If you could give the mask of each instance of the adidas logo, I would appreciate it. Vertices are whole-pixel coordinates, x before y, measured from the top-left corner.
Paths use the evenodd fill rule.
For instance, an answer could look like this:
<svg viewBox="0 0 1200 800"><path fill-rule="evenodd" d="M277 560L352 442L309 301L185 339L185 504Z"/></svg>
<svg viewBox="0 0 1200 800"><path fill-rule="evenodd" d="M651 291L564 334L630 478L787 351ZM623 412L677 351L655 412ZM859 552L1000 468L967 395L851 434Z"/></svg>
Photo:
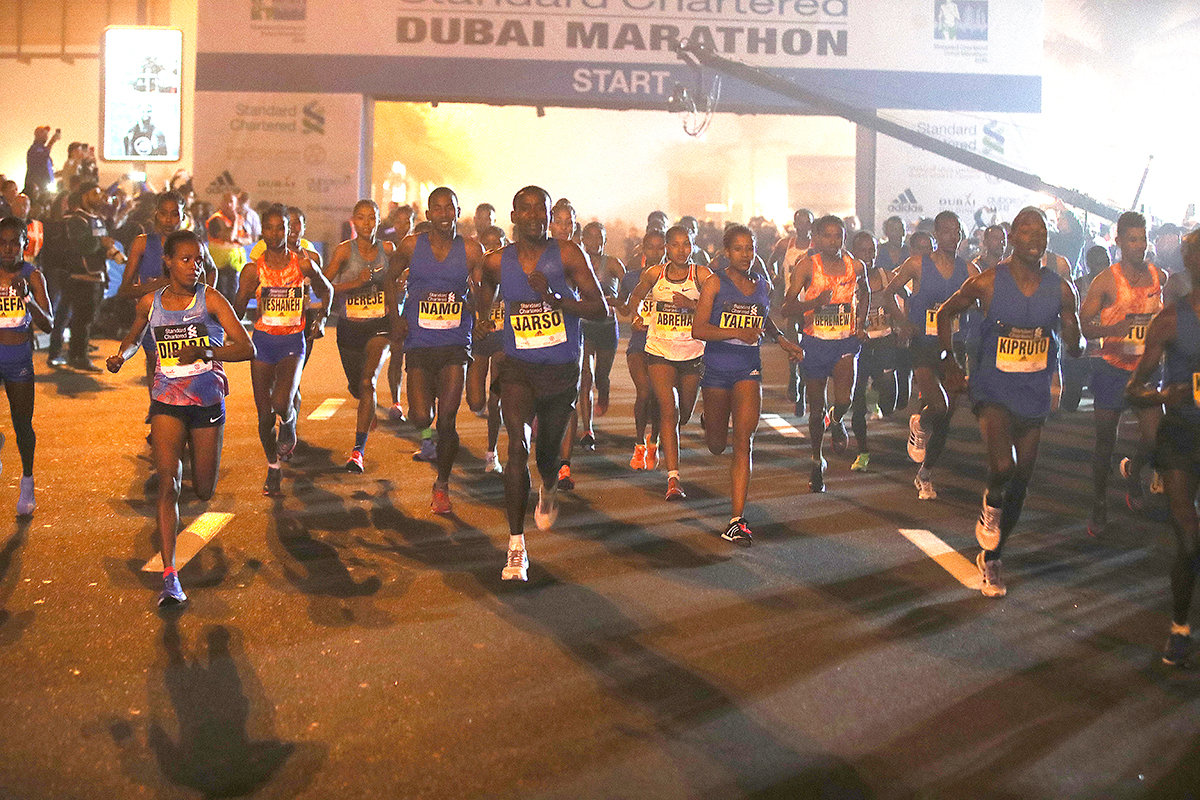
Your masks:
<svg viewBox="0 0 1200 800"><path fill-rule="evenodd" d="M219 174L208 186L206 190L207 194L214 195L218 195L231 190L236 189L236 183L233 177L227 169Z"/></svg>
<svg viewBox="0 0 1200 800"><path fill-rule="evenodd" d="M923 207L917 199L911 188L906 188L901 194L888 205L888 211L895 213L923 213Z"/></svg>

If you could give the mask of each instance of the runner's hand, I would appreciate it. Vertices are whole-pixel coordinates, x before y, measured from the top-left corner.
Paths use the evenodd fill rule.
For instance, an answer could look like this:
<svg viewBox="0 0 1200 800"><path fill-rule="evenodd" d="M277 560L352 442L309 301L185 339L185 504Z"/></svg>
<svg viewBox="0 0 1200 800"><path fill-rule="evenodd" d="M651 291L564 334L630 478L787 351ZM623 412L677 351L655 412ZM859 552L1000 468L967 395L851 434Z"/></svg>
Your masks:
<svg viewBox="0 0 1200 800"><path fill-rule="evenodd" d="M742 328L737 331L735 338L749 345L754 345L758 344L761 338L763 330L760 326L755 328Z"/></svg>
<svg viewBox="0 0 1200 800"><path fill-rule="evenodd" d="M179 363L185 365L194 363L199 360L203 359L205 354L205 348L195 345L188 344L181 347L178 356Z"/></svg>
<svg viewBox="0 0 1200 800"><path fill-rule="evenodd" d="M549 287L548 282L544 274L537 270L527 276L530 288L536 293L543 296L549 292Z"/></svg>
<svg viewBox="0 0 1200 800"><path fill-rule="evenodd" d="M949 357L943 361L943 383L948 395L954 396L966 390L967 380L963 372L956 359Z"/></svg>
<svg viewBox="0 0 1200 800"><path fill-rule="evenodd" d="M106 361L106 367L111 373L115 374L119 372L125 361L125 359L119 354L114 354L116 355L109 356Z"/></svg>

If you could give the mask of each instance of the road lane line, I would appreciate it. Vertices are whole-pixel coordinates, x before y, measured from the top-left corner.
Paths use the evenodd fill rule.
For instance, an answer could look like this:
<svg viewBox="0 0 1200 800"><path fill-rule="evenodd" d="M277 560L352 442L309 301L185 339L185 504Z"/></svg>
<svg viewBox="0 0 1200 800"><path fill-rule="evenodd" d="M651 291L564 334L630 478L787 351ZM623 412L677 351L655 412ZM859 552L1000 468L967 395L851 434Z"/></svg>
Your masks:
<svg viewBox="0 0 1200 800"><path fill-rule="evenodd" d="M306 419L313 420L326 420L331 418L342 405L346 402L345 398L330 398L325 400L315 409L310 414Z"/></svg>
<svg viewBox="0 0 1200 800"><path fill-rule="evenodd" d="M778 414L770 413L763 413L760 417L763 422L785 437L792 438L806 438L806 434L802 431L798 429Z"/></svg>
<svg viewBox="0 0 1200 800"><path fill-rule="evenodd" d="M185 565L232 520L235 514L218 512L204 512L178 535L176 541L175 564L177 569L181 569ZM147 562L141 571L148 572L160 572L164 569L161 551Z"/></svg>
<svg viewBox="0 0 1200 800"><path fill-rule="evenodd" d="M980 575L976 564L960 554L935 535L931 531L918 529L898 529L900 533L944 569L965 587L975 590L980 590Z"/></svg>

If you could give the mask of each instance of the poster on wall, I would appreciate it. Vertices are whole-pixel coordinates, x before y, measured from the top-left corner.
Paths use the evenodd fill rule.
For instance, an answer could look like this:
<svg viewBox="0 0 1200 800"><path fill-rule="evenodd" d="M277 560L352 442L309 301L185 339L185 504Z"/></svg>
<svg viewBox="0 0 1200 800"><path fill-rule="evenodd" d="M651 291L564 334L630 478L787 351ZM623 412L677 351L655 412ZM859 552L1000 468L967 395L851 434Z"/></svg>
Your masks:
<svg viewBox="0 0 1200 800"><path fill-rule="evenodd" d="M197 92L197 105L205 109L204 120L196 122L194 183L198 198L217 207L226 193L247 191L252 207L263 201L300 207L306 214L308 240L335 244L342 236L342 224L349 219L353 204L359 199L362 175L360 157L364 111L362 95L267 92Z"/></svg>
<svg viewBox="0 0 1200 800"><path fill-rule="evenodd" d="M967 234L980 224L1010 221L1023 206L1038 203L1042 198L1036 193L881 134L877 138L875 219L880 230L885 219L897 215L913 226L920 218L933 217L943 209L958 213ZM1039 159L1037 149L1040 114L967 114L944 112L886 111L882 116L925 134L1020 170L1039 174Z"/></svg>
<svg viewBox="0 0 1200 800"><path fill-rule="evenodd" d="M183 51L182 30L172 28L108 27L103 34L102 55L102 159L116 161L179 161L182 125L181 82Z"/></svg>

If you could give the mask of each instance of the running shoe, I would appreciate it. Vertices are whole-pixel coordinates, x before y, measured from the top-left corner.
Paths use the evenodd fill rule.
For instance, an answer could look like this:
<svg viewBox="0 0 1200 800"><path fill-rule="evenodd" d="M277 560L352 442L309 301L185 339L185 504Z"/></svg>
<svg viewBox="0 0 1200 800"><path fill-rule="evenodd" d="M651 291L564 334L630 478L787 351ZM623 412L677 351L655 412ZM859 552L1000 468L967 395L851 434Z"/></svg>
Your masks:
<svg viewBox="0 0 1200 800"><path fill-rule="evenodd" d="M188 598L182 589L176 571L168 574L164 573L163 581L164 585L157 604L159 608L174 606L186 603Z"/></svg>
<svg viewBox="0 0 1200 800"><path fill-rule="evenodd" d="M802 397L795 401L794 409L794 413L796 417L803 417L805 413L805 402Z"/></svg>
<svg viewBox="0 0 1200 800"><path fill-rule="evenodd" d="M834 421L829 413L826 418L826 427L830 432L832 448L834 453L840 455L845 453L848 443L848 435L843 421Z"/></svg>
<svg viewBox="0 0 1200 800"><path fill-rule="evenodd" d="M491 473L502 474L503 470L502 466L499 461L497 453L493 451L485 452L485 473Z"/></svg>
<svg viewBox="0 0 1200 800"><path fill-rule="evenodd" d="M522 548L510 548L507 553L507 557L506 564L502 571L502 580L511 580L528 581L527 577L529 562L527 551Z"/></svg>
<svg viewBox="0 0 1200 800"><path fill-rule="evenodd" d="M405 422L405 417L403 407L398 403L394 403L388 410L388 415L390 420L396 422Z"/></svg>
<svg viewBox="0 0 1200 800"><path fill-rule="evenodd" d="M560 468L557 479L557 488L562 490L569 491L574 490L575 484L571 476L570 467L568 464L563 464Z"/></svg>
<svg viewBox="0 0 1200 800"><path fill-rule="evenodd" d="M928 434L922 428L919 414L913 414L910 418L907 451L910 458L914 463L924 463Z"/></svg>
<svg viewBox="0 0 1200 800"><path fill-rule="evenodd" d="M868 410L870 418L876 420L881 420L885 417L879 405L876 403L868 405Z"/></svg>
<svg viewBox="0 0 1200 800"><path fill-rule="evenodd" d="M1162 659L1163 663L1169 666L1180 666L1186 661L1191 652L1193 642L1189 634L1171 633L1163 650Z"/></svg>
<svg viewBox="0 0 1200 800"><path fill-rule="evenodd" d="M1100 535L1103 531L1107 524L1107 510L1105 502L1100 502L1094 504L1086 526L1086 531L1089 536L1095 537Z"/></svg>
<svg viewBox="0 0 1200 800"><path fill-rule="evenodd" d="M421 441L420 449L411 456L414 461L427 462L435 462L437 458L436 444L433 438L423 438Z"/></svg>
<svg viewBox="0 0 1200 800"><path fill-rule="evenodd" d="M828 464L823 457L819 463L813 463L810 478L810 491L813 493L822 493L826 490L823 478L825 468Z"/></svg>
<svg viewBox="0 0 1200 800"><path fill-rule="evenodd" d="M730 524L726 531L722 534L721 538L743 547L750 547L753 543L751 531L744 518L739 517Z"/></svg>
<svg viewBox="0 0 1200 800"><path fill-rule="evenodd" d="M998 548L1001 536L1000 525L1000 509L989 505L985 500L982 504L980 516L977 521L975 532L978 544L985 550L994 550Z"/></svg>
<svg viewBox="0 0 1200 800"><path fill-rule="evenodd" d="M277 497L282 496L281 483L281 469L277 467L268 467L267 474L262 491L263 495L269 497Z"/></svg>
<svg viewBox="0 0 1200 800"><path fill-rule="evenodd" d="M919 470L914 479L914 485L918 490L918 494L919 500L934 500L938 497L930 479L922 478Z"/></svg>
<svg viewBox="0 0 1200 800"><path fill-rule="evenodd" d="M650 442L648 439L645 449L645 470L655 470L659 459L658 446L658 442Z"/></svg>
<svg viewBox="0 0 1200 800"><path fill-rule="evenodd" d="M646 461L646 446L643 444L636 444L634 448L634 452L629 464L631 469L636 470L644 470Z"/></svg>
<svg viewBox="0 0 1200 800"><path fill-rule="evenodd" d="M20 483L19 499L17 505L17 514L21 516L27 516L32 515L35 509L34 484L34 480L32 476L21 476Z"/></svg>
<svg viewBox="0 0 1200 800"><path fill-rule="evenodd" d="M681 488L678 477L669 477L665 497L666 501L681 500L686 499L686 495Z"/></svg>
<svg viewBox="0 0 1200 800"><path fill-rule="evenodd" d="M277 454L281 461L289 462L293 456L297 440L296 429L296 421L294 417L291 423L285 424L281 421L279 425L279 431L277 441Z"/></svg>
<svg viewBox="0 0 1200 800"><path fill-rule="evenodd" d="M437 514L449 514L452 510L452 506L448 492L448 484L435 481L432 489L431 512Z"/></svg>
<svg viewBox="0 0 1200 800"><path fill-rule="evenodd" d="M867 451L859 454L851 466L850 469L857 472L865 472L869 471L870 454Z"/></svg>
<svg viewBox="0 0 1200 800"><path fill-rule="evenodd" d="M84 357L69 360L68 365L73 368L80 371L90 373L100 373L104 371L103 369L92 362L89 358Z"/></svg>
<svg viewBox="0 0 1200 800"><path fill-rule="evenodd" d="M553 488L549 489L543 486L539 493L539 500L534 509L535 526L540 530L550 529L554 524L557 518L559 510L557 496L557 490Z"/></svg>
<svg viewBox="0 0 1200 800"><path fill-rule="evenodd" d="M1127 484L1126 502L1128 507L1134 511L1142 511L1144 507L1144 497L1140 481L1133 476L1132 469L1132 463L1130 458L1124 456L1119 463L1119 470L1120 474Z"/></svg>
<svg viewBox="0 0 1200 800"><path fill-rule="evenodd" d="M360 474L364 473L364 462L363 453L358 450L353 450L349 458L346 463L345 468L348 472Z"/></svg>
<svg viewBox="0 0 1200 800"><path fill-rule="evenodd" d="M49 367L62 367L67 365L67 358L60 354L49 357L47 362Z"/></svg>
<svg viewBox="0 0 1200 800"><path fill-rule="evenodd" d="M1002 574L1002 565L999 559L988 561L985 557L985 553L981 550L977 556L976 563L981 575L981 591L984 596L991 597L1001 597L1006 595L1006 588Z"/></svg>
<svg viewBox="0 0 1200 800"><path fill-rule="evenodd" d="M596 451L596 441L593 433L589 431L582 436L579 441L579 444L582 450L587 451Z"/></svg>

